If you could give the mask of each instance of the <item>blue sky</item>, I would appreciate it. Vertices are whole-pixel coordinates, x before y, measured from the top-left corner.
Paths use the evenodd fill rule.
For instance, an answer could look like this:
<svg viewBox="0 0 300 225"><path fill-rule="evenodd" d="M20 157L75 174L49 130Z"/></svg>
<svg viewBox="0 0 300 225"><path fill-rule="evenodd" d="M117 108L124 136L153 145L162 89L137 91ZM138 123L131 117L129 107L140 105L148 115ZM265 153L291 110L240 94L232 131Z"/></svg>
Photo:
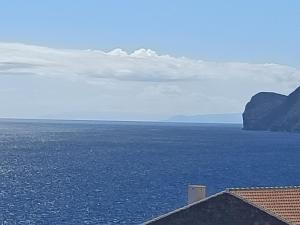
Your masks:
<svg viewBox="0 0 300 225"><path fill-rule="evenodd" d="M8 73L23 75L18 77L5 74L0 82L8 91L2 91L2 100L10 99L8 109L0 111L0 117L50 117L56 114L68 118L70 113L82 108L86 110L75 113L73 117L88 118L92 115L103 115L96 118L121 119L150 119L163 118L177 114L220 113L242 111L245 103L257 90L271 90L287 93L297 86L300 63L300 1L290 0L239 1L235 0L226 1L176 0L171 1L151 0L112 0L108 1L94 0L53 0L49 1L27 0L10 0L1 2L0 15L0 42L23 44L29 47L5 45L0 50L0 63L5 62L6 70L0 74L7 73L7 65L14 65L15 70ZM46 52L61 49L90 49L108 52L119 47L128 54L127 59L113 58L102 54L95 56L77 53L72 56L82 59L79 63L91 64L90 68L73 70L69 62L57 68L50 67L47 61L47 70L39 71L35 68L28 70L28 65L20 72L20 66L29 63L31 67L40 57L55 64L58 56L67 52L55 53L50 60ZM48 46L35 58L29 59L36 46ZM146 59L145 52L139 52L133 56L129 55L137 49L151 49ZM14 53L16 49L23 58L16 61ZM120 102L127 102L130 106L125 111ZM102 66L96 67L97 62L100 65L112 65L104 71ZM87 78L80 75L89 72L94 75ZM94 106L98 101L102 102L107 107ZM70 74L76 74L78 78L66 79ZM125 78L118 75L121 71L128 73ZM173 58L167 60L160 55L168 55ZM105 71L110 71L110 77L104 76ZM142 63L134 57L144 57ZM192 61L180 61L182 56ZM159 68L151 68L158 61ZM210 93L208 89L215 89L217 93ZM174 98L181 98L182 102L175 102ZM118 88L110 90L106 90L108 86ZM192 60L204 60L200 64ZM130 67L125 63L134 62ZM272 63L272 67L262 65ZM34 95L35 103L30 100ZM99 80L90 80L95 76ZM20 101L26 102L20 107ZM78 89L83 94L78 96ZM44 87L41 91L37 86ZM181 65L186 65L186 71ZM105 86L105 92L100 86ZM77 96L76 102L72 96ZM118 68L117 72L111 67ZM55 88L57 93L51 92ZM239 73L245 77L240 78Z"/></svg>
<svg viewBox="0 0 300 225"><path fill-rule="evenodd" d="M211 60L261 62L273 62L299 66L300 53L299 49L300 31L300 2L296 0L256 0L246 1L238 0L220 1L182 0L165 1L157 0L145 1L137 0L112 0L108 1L100 0L48 0L43 1L33 0L22 1L18 0L1 1L0 18L0 36L3 41L12 41L57 47L102 49L107 50L120 47L126 50L132 50L145 47L164 53L180 56L188 56Z"/></svg>

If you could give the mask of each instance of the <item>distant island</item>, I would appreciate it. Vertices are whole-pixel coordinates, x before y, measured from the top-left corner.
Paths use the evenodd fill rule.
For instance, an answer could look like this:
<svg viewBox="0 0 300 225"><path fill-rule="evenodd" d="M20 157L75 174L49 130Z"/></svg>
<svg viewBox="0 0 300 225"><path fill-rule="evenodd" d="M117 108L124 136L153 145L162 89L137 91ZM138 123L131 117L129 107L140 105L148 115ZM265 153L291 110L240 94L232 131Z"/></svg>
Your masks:
<svg viewBox="0 0 300 225"><path fill-rule="evenodd" d="M242 124L242 117L241 113L226 113L224 114L210 114L190 115L192 116L184 115L180 115L174 116L168 119L167 122L175 122L194 123L223 123Z"/></svg>
<svg viewBox="0 0 300 225"><path fill-rule="evenodd" d="M261 92L253 96L250 101L246 106L243 115L243 128L246 130L254 130L277 131L300 132L300 87L299 87L288 96L271 92Z"/></svg>

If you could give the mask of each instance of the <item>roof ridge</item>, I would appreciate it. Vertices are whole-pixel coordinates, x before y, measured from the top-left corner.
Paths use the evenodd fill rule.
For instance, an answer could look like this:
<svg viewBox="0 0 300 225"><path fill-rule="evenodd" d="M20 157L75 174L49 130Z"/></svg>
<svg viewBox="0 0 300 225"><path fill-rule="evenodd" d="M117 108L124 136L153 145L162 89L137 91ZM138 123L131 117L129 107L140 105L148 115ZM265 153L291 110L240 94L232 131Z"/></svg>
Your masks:
<svg viewBox="0 0 300 225"><path fill-rule="evenodd" d="M300 189L300 185L298 186L278 186L262 187L264 186L258 187L259 186L255 187L243 187L227 188L225 191L227 192L239 190L265 190L272 189L270 190L279 189Z"/></svg>

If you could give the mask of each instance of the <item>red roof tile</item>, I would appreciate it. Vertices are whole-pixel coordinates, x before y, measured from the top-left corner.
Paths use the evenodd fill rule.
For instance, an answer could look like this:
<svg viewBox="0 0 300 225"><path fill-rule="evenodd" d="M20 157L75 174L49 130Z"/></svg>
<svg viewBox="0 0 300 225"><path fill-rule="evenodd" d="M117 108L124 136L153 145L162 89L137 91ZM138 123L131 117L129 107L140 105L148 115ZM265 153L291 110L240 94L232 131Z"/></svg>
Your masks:
<svg viewBox="0 0 300 225"><path fill-rule="evenodd" d="M300 225L300 187L275 187L273 188L256 188L234 189L228 189L227 191L265 210L266 211L271 213L294 225Z"/></svg>

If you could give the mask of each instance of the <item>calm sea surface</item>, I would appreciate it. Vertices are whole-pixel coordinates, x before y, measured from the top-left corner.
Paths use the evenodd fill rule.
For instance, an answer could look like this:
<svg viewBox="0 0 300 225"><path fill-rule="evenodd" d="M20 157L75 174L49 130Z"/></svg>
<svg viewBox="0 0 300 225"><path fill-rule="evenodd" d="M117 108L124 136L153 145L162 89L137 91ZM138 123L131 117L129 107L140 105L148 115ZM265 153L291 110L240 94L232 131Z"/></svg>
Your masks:
<svg viewBox="0 0 300 225"><path fill-rule="evenodd" d="M300 134L242 131L240 125L215 125L156 123L96 122L29 122L4 121L0 123L0 224L38 225L124 224L137 224L184 205L186 201L187 184L206 184L211 195L228 187L300 185Z"/></svg>

